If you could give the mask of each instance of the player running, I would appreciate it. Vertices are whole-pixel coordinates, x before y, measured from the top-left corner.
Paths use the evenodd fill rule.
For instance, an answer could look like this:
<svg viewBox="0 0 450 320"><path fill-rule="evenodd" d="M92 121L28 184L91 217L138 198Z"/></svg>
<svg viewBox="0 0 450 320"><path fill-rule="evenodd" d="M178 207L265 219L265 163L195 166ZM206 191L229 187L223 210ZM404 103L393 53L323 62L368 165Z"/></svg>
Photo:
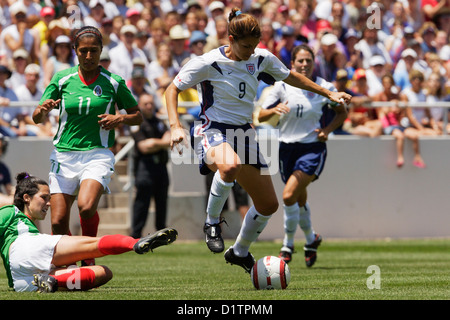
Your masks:
<svg viewBox="0 0 450 320"><path fill-rule="evenodd" d="M318 178L324 167L327 154L326 142L329 134L339 127L347 117L347 112L345 106L336 103L322 96L292 86L282 82L277 82L271 90L261 109L258 121L266 121L275 116L280 116L278 125L280 145L279 152L279 158L281 177L286 186L283 191L284 225L285 236L279 257L288 263L291 261L294 250L294 238L298 224L303 231L306 238L306 243L304 247L306 265L310 267L315 263L317 256L317 249L322 240L321 236L315 233L312 227L310 206L307 201L307 186ZM313 79L315 83L332 91L336 91L334 85L319 77L313 78L314 62L314 53L308 45L299 45L292 50L292 65L296 72L303 74L307 78ZM329 106L333 107L335 114L328 120L330 114Z"/></svg>
<svg viewBox="0 0 450 320"><path fill-rule="evenodd" d="M51 166L49 177L52 200L51 220L53 234L70 234L69 226L70 210L75 198L77 197L82 233L87 236L96 236L99 222L97 208L101 195L109 192L108 185L114 172L114 154L108 149L113 146L115 138L114 129L121 124L138 125L143 121L136 101L121 77L111 73L99 65L100 55L103 49L101 32L90 25L81 29L74 35L74 48L79 61L79 65L56 73L47 87L33 115L33 120L37 123L42 123L53 108L59 108L59 126L53 141L55 148L50 157ZM120 109L124 109L127 114L116 114L115 105Z"/></svg>
<svg viewBox="0 0 450 320"><path fill-rule="evenodd" d="M171 132L171 148L181 143L186 144L186 136L177 113L178 95L182 91L197 85L202 107L200 116L202 123L194 126L191 131L191 144L198 154L201 174L207 174L210 170L215 172L207 205L207 216L204 228L207 246L214 254L224 251L224 243L221 235L220 214L235 180L247 191L254 204L247 213L235 243L225 252L225 260L229 263L239 265L249 272L254 263L254 259L249 250L250 245L256 240L267 224L271 216L278 209L278 202L270 175L261 175L260 168L268 167L259 151L259 146L255 139L256 133L251 126L254 101L259 80L263 80L270 83L281 80L294 86L314 92L336 102L343 98L347 103L351 97L345 93L333 92L316 84L297 72L288 70L279 59L267 50L256 48L260 40L261 33L258 21L252 15L243 13L237 8L233 8L229 16L228 32L230 45L220 47L190 60L181 70L165 93ZM239 132L245 132L246 139L239 139ZM244 149L246 154L239 153Z"/></svg>

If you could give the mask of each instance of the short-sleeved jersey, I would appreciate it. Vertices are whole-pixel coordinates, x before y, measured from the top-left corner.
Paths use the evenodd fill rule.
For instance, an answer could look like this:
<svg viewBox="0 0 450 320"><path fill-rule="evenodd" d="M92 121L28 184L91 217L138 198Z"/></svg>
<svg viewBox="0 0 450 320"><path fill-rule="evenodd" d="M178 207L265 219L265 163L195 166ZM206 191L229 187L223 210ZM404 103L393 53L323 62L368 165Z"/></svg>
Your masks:
<svg viewBox="0 0 450 320"><path fill-rule="evenodd" d="M9 253L9 249L11 245L16 239L20 235L28 233L34 234L38 234L39 231L35 224L23 213L14 205L0 207L0 245L1 255L8 278L9 286L13 288L13 283L10 270Z"/></svg>
<svg viewBox="0 0 450 320"><path fill-rule="evenodd" d="M328 108L328 104L335 105L328 99L321 95L294 87L282 82L277 82L270 91L262 106L263 109L268 109L275 106L279 103L285 103L287 100L290 111L280 117L278 127L280 131L279 141L286 143L290 143L299 142L304 143L317 142L317 133L314 131L322 126L321 119L324 112L323 107ZM315 83L331 91L337 91L333 84L324 80L323 78L317 77Z"/></svg>
<svg viewBox="0 0 450 320"><path fill-rule="evenodd" d="M209 52L190 60L180 71L173 82L178 89L185 90L197 85L201 107L200 118L217 122L235 125L243 125L252 122L252 115L254 107L254 101L260 79L270 84L287 78L290 72L281 61L266 49L257 48L248 60L242 61L235 61L228 58L225 54L225 45Z"/></svg>
<svg viewBox="0 0 450 320"><path fill-rule="evenodd" d="M126 109L137 106L137 102L126 85L124 80L119 76L111 73L102 67L99 75L93 83L85 84L80 78L78 71L78 65L73 67L56 73L47 87L40 101L41 105L46 99L61 100L59 107L59 126L53 142L58 151L84 151L96 148L108 148L112 146L115 138L114 130L105 130L100 127L98 123L99 120L98 115L105 114L115 114L115 104L120 109Z"/></svg>

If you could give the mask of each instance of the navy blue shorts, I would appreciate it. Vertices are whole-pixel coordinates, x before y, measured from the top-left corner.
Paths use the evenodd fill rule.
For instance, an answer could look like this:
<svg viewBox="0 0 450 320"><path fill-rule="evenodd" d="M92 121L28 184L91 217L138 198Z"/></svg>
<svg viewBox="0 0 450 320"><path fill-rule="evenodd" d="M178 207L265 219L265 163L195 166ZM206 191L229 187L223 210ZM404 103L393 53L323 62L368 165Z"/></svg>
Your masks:
<svg viewBox="0 0 450 320"><path fill-rule="evenodd" d="M281 177L285 184L294 171L299 170L309 175L315 175L317 180L323 169L325 164L327 153L326 143L321 142L307 143L285 143L281 142L279 150L279 165Z"/></svg>
<svg viewBox="0 0 450 320"><path fill-rule="evenodd" d="M206 155L209 149L222 143L226 142L230 144L234 151L239 157L242 164L249 164L259 169L268 167L260 151L259 145L256 139L256 132L249 123L241 126L226 124L204 120L200 123L197 121L191 129L191 146L195 151L198 157L200 173L205 175L212 171L207 167L206 160Z"/></svg>

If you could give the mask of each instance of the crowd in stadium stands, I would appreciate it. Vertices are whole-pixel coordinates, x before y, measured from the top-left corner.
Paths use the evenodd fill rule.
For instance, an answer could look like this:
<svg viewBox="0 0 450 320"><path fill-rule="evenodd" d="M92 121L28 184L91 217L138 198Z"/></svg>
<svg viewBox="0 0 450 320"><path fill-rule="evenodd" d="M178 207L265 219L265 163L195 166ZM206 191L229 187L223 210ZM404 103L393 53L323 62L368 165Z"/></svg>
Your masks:
<svg viewBox="0 0 450 320"><path fill-rule="evenodd" d="M102 31L104 46L100 63L106 68L123 77L136 97L144 93L153 94L160 113L164 113L165 105L164 92L182 65L192 57L227 44L227 18L231 8L237 7L259 18L262 32L260 47L268 49L289 66L291 49L300 43L307 43L314 49L316 62L315 74L334 83L341 90L346 90L354 96L346 122L335 134L354 134L371 137L392 133L388 126L414 127L420 135L437 135L443 132L444 117L448 117L447 108L400 108L400 115L393 116L396 107L370 108L367 103L378 101L426 102L449 101L450 91L450 0L355 1L351 0L197 0L81 0L1 0L0 15L0 134L11 137L31 135L40 136L53 136L57 127L57 113L50 116L47 123L35 125L30 116L36 106L27 105L17 108L9 107L13 101L38 101L45 87L56 72L77 64L71 45L71 38L75 31L85 25L93 25ZM183 92L180 101L198 102L198 93L194 89ZM257 99L262 99L271 87L262 82ZM195 116L197 108L181 109Z"/></svg>

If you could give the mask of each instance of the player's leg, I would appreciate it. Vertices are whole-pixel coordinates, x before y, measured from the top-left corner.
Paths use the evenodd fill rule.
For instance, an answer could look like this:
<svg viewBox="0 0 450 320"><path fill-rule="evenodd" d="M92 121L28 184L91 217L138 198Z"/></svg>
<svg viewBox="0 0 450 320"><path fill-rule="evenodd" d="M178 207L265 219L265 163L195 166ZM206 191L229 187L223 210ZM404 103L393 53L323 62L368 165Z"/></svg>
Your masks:
<svg viewBox="0 0 450 320"><path fill-rule="evenodd" d="M70 213L71 207L76 197L68 194L62 193L54 193L51 197L50 204L51 202L51 216L52 234L65 234L70 235Z"/></svg>
<svg viewBox="0 0 450 320"><path fill-rule="evenodd" d="M249 272L254 263L253 256L249 253L249 249L252 243L256 240L267 224L271 216L278 209L278 202L270 175L260 175L260 169L250 165L243 165L237 180L241 186L245 189L251 198L254 205L248 211L243 222L238 236L233 246L226 251L225 256L226 261L230 263L239 265Z"/></svg>
<svg viewBox="0 0 450 320"><path fill-rule="evenodd" d="M82 291L87 290L101 286L105 284L112 279L113 275L111 270L105 266L95 266L80 267L72 266L66 268L59 268L52 271L49 275L55 279L56 283L53 283L53 287L56 284L58 290L80 290ZM35 282L43 281L43 280L48 282L52 280L43 278L39 279L39 275L35 275ZM48 291L53 291L56 289L52 288Z"/></svg>
<svg viewBox="0 0 450 320"><path fill-rule="evenodd" d="M207 215L204 228L207 246L213 253L218 253L224 251L224 244L221 234L220 219L220 215L223 209L225 203L229 196L231 189L238 174L241 168L241 164L240 159L228 143L225 142L209 149L207 153L206 162L209 168L215 172L211 185L207 206Z"/></svg>
<svg viewBox="0 0 450 320"><path fill-rule="evenodd" d="M81 182L77 202L79 211L82 236L88 236L95 237L97 234L99 222L99 218L97 210L98 204L102 195L104 191L104 188L102 184L96 180L92 179L86 179Z"/></svg>

